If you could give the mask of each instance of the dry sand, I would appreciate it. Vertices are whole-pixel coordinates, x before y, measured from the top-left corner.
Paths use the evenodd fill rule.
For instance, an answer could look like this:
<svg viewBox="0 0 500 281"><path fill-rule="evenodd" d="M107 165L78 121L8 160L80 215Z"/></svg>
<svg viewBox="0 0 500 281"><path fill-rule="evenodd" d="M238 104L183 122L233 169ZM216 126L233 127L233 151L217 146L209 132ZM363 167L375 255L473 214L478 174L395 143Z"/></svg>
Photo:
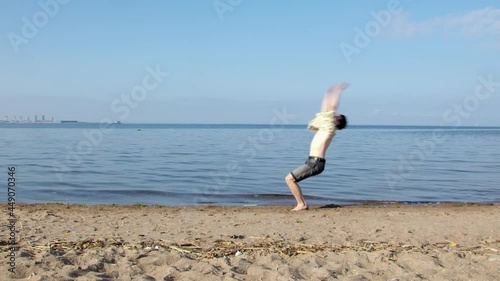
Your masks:
<svg viewBox="0 0 500 281"><path fill-rule="evenodd" d="M53 280L500 280L500 205L458 204L418 205L359 206L327 208L314 207L305 212L290 212L290 207L173 207L151 206L89 206L54 204L17 204L15 212L17 218L17 240L21 242L16 258L15 275L8 271L7 257L0 265L1 275L4 279ZM7 255L8 232L5 228L0 235L0 243L3 256ZM1 205L7 211L7 204Z"/></svg>

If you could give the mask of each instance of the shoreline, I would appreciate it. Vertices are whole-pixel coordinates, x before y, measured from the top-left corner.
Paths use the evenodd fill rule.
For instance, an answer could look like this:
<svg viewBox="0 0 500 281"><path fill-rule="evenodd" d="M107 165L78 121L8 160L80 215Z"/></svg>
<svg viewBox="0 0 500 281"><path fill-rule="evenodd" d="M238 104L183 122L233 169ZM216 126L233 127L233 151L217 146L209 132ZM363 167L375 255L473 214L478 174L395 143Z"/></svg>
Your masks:
<svg viewBox="0 0 500 281"><path fill-rule="evenodd" d="M489 206L500 205L500 201L484 201L480 202L472 201L401 201L379 200L337 200L336 203L327 203L323 204L315 202L316 199L312 199L305 195L305 198L314 203L310 204L309 205L316 209L321 208L354 207L372 206L376 207L393 206ZM21 205L57 205L80 206L99 206L122 207L140 206L141 207L161 207L184 208L211 207L245 208L260 207L289 207L294 205L294 200L291 194L288 202L279 203L273 202L261 204L251 203L209 203L187 204L173 204L169 205L140 203L79 203L57 202L16 202L16 206ZM0 203L0 209L6 203Z"/></svg>
<svg viewBox="0 0 500 281"><path fill-rule="evenodd" d="M466 280L493 280L500 272L500 226L498 222L500 203L465 203L365 205L343 206L312 206L310 211L290 212L291 206L258 206L246 207L224 206L192 206L182 207L143 205L85 205L54 203L32 204L17 203L15 207L17 239L20 246L16 259L16 273L9 275L12 279L25 278L32 280L202 280L288 280L292 279L317 280L387 280L391 278L433 280L443 279ZM0 233L1 252L6 253L7 229ZM2 271L7 272L8 267L5 262L0 265ZM7 204L3 203L0 207L7 211Z"/></svg>

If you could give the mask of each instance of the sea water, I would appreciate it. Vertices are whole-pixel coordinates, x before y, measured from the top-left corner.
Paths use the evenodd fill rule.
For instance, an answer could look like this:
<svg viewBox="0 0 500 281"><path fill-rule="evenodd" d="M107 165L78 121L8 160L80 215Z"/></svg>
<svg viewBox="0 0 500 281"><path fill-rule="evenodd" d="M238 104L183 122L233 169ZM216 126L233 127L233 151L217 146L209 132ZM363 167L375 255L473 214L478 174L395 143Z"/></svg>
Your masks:
<svg viewBox="0 0 500 281"><path fill-rule="evenodd" d="M16 201L30 203L55 202L88 204L231 205L295 204L284 181L285 175L306 161L312 134L302 125L273 126L265 125L194 125L172 124L112 124L108 129L98 124L77 123L73 124L0 124L0 182L5 188L0 194L1 201L7 202L7 177L8 167L14 166L16 170ZM500 202L500 128L368 126L351 126L338 132L328 151L325 172L300 183L309 204L355 204L369 202Z"/></svg>

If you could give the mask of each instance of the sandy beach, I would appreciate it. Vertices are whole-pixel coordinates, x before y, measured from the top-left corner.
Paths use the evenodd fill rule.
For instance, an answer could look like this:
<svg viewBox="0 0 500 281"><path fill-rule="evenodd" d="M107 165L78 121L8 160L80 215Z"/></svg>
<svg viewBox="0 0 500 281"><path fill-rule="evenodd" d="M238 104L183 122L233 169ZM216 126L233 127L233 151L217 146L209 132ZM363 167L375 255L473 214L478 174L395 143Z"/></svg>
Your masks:
<svg viewBox="0 0 500 281"><path fill-rule="evenodd" d="M236 207L204 206L196 207L71 205L61 204L17 204L14 211L16 216L16 239L20 246L15 258L15 273L9 272L8 230L4 228L0 236L0 244L4 260L0 266L4 279L51 280L499 280L500 274L500 204L462 204L355 206L316 206L305 212L290 212L290 207L281 206L259 207ZM2 208L7 211L7 205L3 203Z"/></svg>

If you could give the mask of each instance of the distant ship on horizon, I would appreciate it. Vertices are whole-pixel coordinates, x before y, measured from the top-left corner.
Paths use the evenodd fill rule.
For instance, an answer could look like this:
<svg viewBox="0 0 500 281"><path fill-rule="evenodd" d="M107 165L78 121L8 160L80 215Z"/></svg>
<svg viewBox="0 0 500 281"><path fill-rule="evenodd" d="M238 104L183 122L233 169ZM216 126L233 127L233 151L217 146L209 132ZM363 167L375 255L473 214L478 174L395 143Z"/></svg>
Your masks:
<svg viewBox="0 0 500 281"><path fill-rule="evenodd" d="M61 120L60 123L62 123L69 124L67 123L73 124L77 123L94 124L123 124L119 121L113 122L114 123L104 122L105 123L97 122L88 122L73 120Z"/></svg>

